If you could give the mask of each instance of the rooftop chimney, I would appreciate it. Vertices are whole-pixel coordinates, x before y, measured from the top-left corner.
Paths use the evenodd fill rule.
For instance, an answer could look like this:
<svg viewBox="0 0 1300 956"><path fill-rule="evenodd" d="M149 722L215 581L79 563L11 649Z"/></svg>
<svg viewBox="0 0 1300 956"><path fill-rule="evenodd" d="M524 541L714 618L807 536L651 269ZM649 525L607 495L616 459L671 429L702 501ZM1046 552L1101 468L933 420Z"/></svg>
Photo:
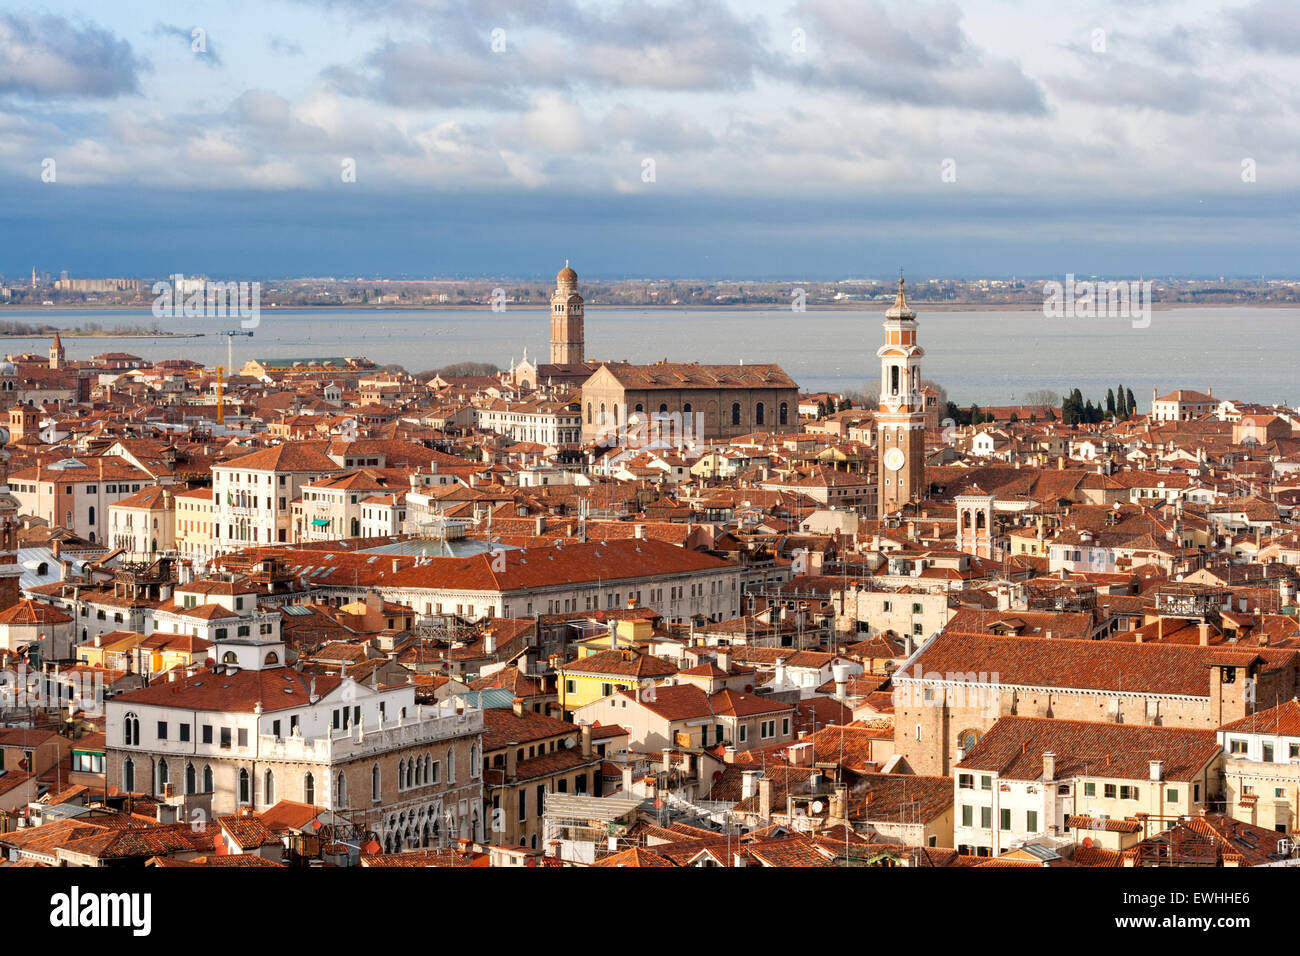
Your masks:
<svg viewBox="0 0 1300 956"><path fill-rule="evenodd" d="M1054 752L1049 751L1043 753L1042 757L1043 763L1043 778L1045 782L1050 782L1055 780L1056 776L1056 756Z"/></svg>

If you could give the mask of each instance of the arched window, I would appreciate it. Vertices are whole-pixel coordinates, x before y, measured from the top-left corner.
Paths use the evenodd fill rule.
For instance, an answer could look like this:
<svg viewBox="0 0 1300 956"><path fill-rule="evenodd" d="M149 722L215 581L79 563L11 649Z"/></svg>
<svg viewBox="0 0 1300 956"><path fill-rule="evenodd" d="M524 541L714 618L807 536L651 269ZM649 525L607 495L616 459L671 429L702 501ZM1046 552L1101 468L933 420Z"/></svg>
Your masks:
<svg viewBox="0 0 1300 956"><path fill-rule="evenodd" d="M197 788L197 774L195 768L192 763L186 763L184 785L186 794L192 794L196 792Z"/></svg>
<svg viewBox="0 0 1300 956"><path fill-rule="evenodd" d="M693 411L691 403L685 403L683 406L683 411L685 414L689 414Z"/></svg>
<svg viewBox="0 0 1300 956"><path fill-rule="evenodd" d="M666 403L661 403L658 411L662 414L668 412L668 407Z"/></svg>
<svg viewBox="0 0 1300 956"><path fill-rule="evenodd" d="M157 788L160 792L166 786L169 781L168 767L165 759L160 759L157 766Z"/></svg>
<svg viewBox="0 0 1300 956"><path fill-rule="evenodd" d="M269 806L275 802L275 782L273 770L268 769L264 771L263 784L263 803Z"/></svg>
<svg viewBox="0 0 1300 956"><path fill-rule="evenodd" d="M264 663L269 665L278 664L279 660L277 653L273 651L266 653L264 660Z"/></svg>
<svg viewBox="0 0 1300 956"><path fill-rule="evenodd" d="M593 405L590 401L587 404L587 424L593 424Z"/></svg>
<svg viewBox="0 0 1300 956"><path fill-rule="evenodd" d="M123 764L123 771L122 775L123 785L123 790L128 793L134 792L135 786L135 767L133 759L128 757Z"/></svg>
<svg viewBox="0 0 1300 956"><path fill-rule="evenodd" d="M381 798L381 787L380 770L377 763L372 768L371 778L372 790L372 800L378 802Z"/></svg>
<svg viewBox="0 0 1300 956"><path fill-rule="evenodd" d="M634 410L638 413L644 411L642 403L637 403Z"/></svg>
<svg viewBox="0 0 1300 956"><path fill-rule="evenodd" d="M472 742L470 750L470 767L471 777L477 778L480 774L481 770L481 763L478 744Z"/></svg>
<svg viewBox="0 0 1300 956"><path fill-rule="evenodd" d="M95 524L95 514L96 514L94 506L90 506L88 513L88 522L91 526Z"/></svg>
<svg viewBox="0 0 1300 956"><path fill-rule="evenodd" d="M344 772L340 771L336 776L335 783L334 804L336 809L342 809L346 808L346 780Z"/></svg>
<svg viewBox="0 0 1300 956"><path fill-rule="evenodd" d="M958 736L958 746L964 753L969 754L979 742L981 735L979 731L973 729L969 729L961 732Z"/></svg>
<svg viewBox="0 0 1300 956"><path fill-rule="evenodd" d="M782 402L779 406L779 424L784 425L788 424L788 403Z"/></svg>
<svg viewBox="0 0 1300 956"><path fill-rule="evenodd" d="M741 425L741 407L739 403L732 403L731 421L732 425Z"/></svg>
<svg viewBox="0 0 1300 956"><path fill-rule="evenodd" d="M139 718L134 712L130 712L125 715L123 729L123 736L124 744L128 746L138 746L140 742L139 731Z"/></svg>
<svg viewBox="0 0 1300 956"><path fill-rule="evenodd" d="M449 747L446 752L446 779L448 784L455 784L455 758L454 749Z"/></svg>
<svg viewBox="0 0 1300 956"><path fill-rule="evenodd" d="M233 651L227 651L222 658L222 663L227 664L234 664L238 662L237 654Z"/></svg>
<svg viewBox="0 0 1300 956"><path fill-rule="evenodd" d="M306 804L314 804L315 798L314 778L312 773L309 772L304 775L303 782L303 799Z"/></svg>
<svg viewBox="0 0 1300 956"><path fill-rule="evenodd" d="M764 403L760 402L756 404L755 413L755 423L762 426L765 422L765 408Z"/></svg>
<svg viewBox="0 0 1300 956"><path fill-rule="evenodd" d="M240 768L238 778L238 800L240 804L251 804L250 777L247 769Z"/></svg>
<svg viewBox="0 0 1300 956"><path fill-rule="evenodd" d="M211 793L215 791L213 773L210 765L205 765L202 773L203 793Z"/></svg>

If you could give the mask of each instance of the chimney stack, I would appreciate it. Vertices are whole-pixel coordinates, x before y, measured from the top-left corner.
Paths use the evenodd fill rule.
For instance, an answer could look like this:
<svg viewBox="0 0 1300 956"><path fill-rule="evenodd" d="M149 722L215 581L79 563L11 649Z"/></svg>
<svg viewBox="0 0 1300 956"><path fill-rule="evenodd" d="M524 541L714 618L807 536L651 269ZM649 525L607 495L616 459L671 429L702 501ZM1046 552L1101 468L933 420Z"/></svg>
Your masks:
<svg viewBox="0 0 1300 956"><path fill-rule="evenodd" d="M1056 756L1054 752L1049 751L1043 753L1042 757L1043 761L1043 778L1045 782L1053 782L1056 778Z"/></svg>
<svg viewBox="0 0 1300 956"><path fill-rule="evenodd" d="M759 817L763 823L770 823L772 808L773 782L771 778L763 777L757 783L759 810Z"/></svg>

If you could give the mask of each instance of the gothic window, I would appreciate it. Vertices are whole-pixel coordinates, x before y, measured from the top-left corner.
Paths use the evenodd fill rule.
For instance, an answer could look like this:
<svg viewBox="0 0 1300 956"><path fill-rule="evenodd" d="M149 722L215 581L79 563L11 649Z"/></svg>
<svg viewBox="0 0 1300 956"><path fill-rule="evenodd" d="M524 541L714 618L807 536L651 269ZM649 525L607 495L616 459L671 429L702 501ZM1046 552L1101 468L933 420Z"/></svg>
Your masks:
<svg viewBox="0 0 1300 956"><path fill-rule="evenodd" d="M184 785L186 794L192 794L196 792L197 786L197 776L196 771L192 763L186 763Z"/></svg>
<svg viewBox="0 0 1300 956"><path fill-rule="evenodd" d="M202 778L203 784L203 793L211 793L215 791L213 773L210 765L205 765Z"/></svg>
<svg viewBox="0 0 1300 956"><path fill-rule="evenodd" d="M731 421L732 425L741 425L741 407L739 403L732 403Z"/></svg>
<svg viewBox="0 0 1300 956"><path fill-rule="evenodd" d="M779 424L784 425L788 424L788 403L782 402L779 407Z"/></svg>
<svg viewBox="0 0 1300 956"><path fill-rule="evenodd" d="M372 768L371 778L372 790L372 800L378 802L381 798L381 789L380 770L377 763Z"/></svg>
<svg viewBox="0 0 1300 956"><path fill-rule="evenodd" d="M303 799L306 804L314 804L315 796L314 779L313 774L309 772L304 775L303 782Z"/></svg>
<svg viewBox="0 0 1300 956"><path fill-rule="evenodd" d="M895 365L890 367L891 394L898 394L900 382L900 369Z"/></svg>
<svg viewBox="0 0 1300 956"><path fill-rule="evenodd" d="M760 402L756 404L755 413L755 423L762 426L765 422L765 408L764 403Z"/></svg>
<svg viewBox="0 0 1300 956"><path fill-rule="evenodd" d="M124 721L124 744L130 746L138 746L140 742L139 731L139 721L137 715L133 712L126 714Z"/></svg>
<svg viewBox="0 0 1300 956"><path fill-rule="evenodd" d="M587 424L593 424L593 406L591 402L587 402Z"/></svg>
<svg viewBox="0 0 1300 956"><path fill-rule="evenodd" d="M275 785L274 774L272 770L268 769L264 772L263 785L263 803L269 806L275 802Z"/></svg>
<svg viewBox="0 0 1300 956"><path fill-rule="evenodd" d="M238 781L238 799L240 804L247 804L251 802L250 785L250 777L247 769L241 768L239 772Z"/></svg>
<svg viewBox="0 0 1300 956"><path fill-rule="evenodd" d="M166 761L160 759L157 768L157 774L158 790L160 791L166 786L169 781L168 767Z"/></svg>
<svg viewBox="0 0 1300 956"><path fill-rule="evenodd" d="M124 762L123 767L123 789L129 793L134 791L135 785L135 769L133 759L128 757Z"/></svg>
<svg viewBox="0 0 1300 956"><path fill-rule="evenodd" d="M335 784L334 803L336 808L346 808L346 780L344 772L339 772L336 777Z"/></svg>

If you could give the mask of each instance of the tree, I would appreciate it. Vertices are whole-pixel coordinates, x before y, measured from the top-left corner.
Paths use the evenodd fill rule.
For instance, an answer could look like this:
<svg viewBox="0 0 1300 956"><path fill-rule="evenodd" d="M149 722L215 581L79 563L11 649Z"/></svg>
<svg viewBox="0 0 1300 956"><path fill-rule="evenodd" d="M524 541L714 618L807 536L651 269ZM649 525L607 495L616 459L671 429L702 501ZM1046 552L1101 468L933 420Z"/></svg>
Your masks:
<svg viewBox="0 0 1300 956"><path fill-rule="evenodd" d="M1107 414L1113 417L1116 415L1117 411L1114 390L1108 389L1106 400L1106 410Z"/></svg>
<svg viewBox="0 0 1300 956"><path fill-rule="evenodd" d="M1118 416L1122 419L1128 419L1130 412L1127 405L1123 384L1118 385L1116 411Z"/></svg>
<svg viewBox="0 0 1300 956"><path fill-rule="evenodd" d="M1137 409L1134 396L1132 391L1130 388L1127 392L1127 404L1128 414L1130 417L1137 414Z"/></svg>
<svg viewBox="0 0 1300 956"><path fill-rule="evenodd" d="M1055 391L1043 389L1029 391L1025 396L1025 403L1031 405L1040 405L1055 409L1061 401L1061 396Z"/></svg>

